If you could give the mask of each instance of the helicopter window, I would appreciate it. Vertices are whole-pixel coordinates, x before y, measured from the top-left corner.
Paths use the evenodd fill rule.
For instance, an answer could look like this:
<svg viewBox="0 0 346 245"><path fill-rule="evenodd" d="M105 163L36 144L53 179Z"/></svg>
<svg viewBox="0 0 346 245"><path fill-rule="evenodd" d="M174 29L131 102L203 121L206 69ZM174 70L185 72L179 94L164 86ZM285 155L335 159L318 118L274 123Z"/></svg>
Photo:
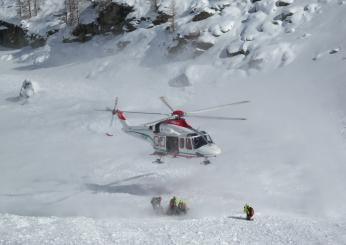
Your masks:
<svg viewBox="0 0 346 245"><path fill-rule="evenodd" d="M154 129L154 133L159 133L160 131L160 123L156 123L158 124L155 124Z"/></svg>
<svg viewBox="0 0 346 245"><path fill-rule="evenodd" d="M154 136L154 144L155 146L159 146L159 140L158 136Z"/></svg>
<svg viewBox="0 0 346 245"><path fill-rule="evenodd" d="M188 150L192 150L192 145L191 140L192 139L188 138L186 140L186 147Z"/></svg>
<svg viewBox="0 0 346 245"><path fill-rule="evenodd" d="M180 138L180 142L179 146L182 150L184 147L185 143L185 139L184 138Z"/></svg>
<svg viewBox="0 0 346 245"><path fill-rule="evenodd" d="M206 134L204 135L206 139L208 142L209 143L213 143L212 139L211 138L208 134Z"/></svg>
<svg viewBox="0 0 346 245"><path fill-rule="evenodd" d="M208 144L208 142L206 138L201 136L197 136L199 137L194 137L193 140L193 144L195 149L196 149Z"/></svg>
<svg viewBox="0 0 346 245"><path fill-rule="evenodd" d="M165 147L165 141L164 137L159 137L159 146L161 147Z"/></svg>

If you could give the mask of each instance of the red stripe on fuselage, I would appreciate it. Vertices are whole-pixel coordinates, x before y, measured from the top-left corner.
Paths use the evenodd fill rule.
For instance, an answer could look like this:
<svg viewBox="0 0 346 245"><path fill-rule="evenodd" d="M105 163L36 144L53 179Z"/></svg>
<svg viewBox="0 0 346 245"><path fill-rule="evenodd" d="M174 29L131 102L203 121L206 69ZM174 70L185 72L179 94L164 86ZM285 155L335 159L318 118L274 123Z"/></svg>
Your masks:
<svg viewBox="0 0 346 245"><path fill-rule="evenodd" d="M164 121L164 123L169 124L170 124L182 127L191 129L192 127L185 121L187 120L181 119L172 119Z"/></svg>

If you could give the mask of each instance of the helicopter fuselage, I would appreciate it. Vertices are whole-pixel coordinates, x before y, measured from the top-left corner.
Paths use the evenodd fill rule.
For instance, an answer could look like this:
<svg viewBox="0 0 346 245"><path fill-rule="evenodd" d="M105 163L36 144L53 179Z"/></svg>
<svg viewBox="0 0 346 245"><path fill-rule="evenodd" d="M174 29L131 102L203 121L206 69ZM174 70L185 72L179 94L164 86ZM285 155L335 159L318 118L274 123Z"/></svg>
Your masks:
<svg viewBox="0 0 346 245"><path fill-rule="evenodd" d="M118 112L118 117L123 125L123 131L138 138L145 140L151 144L154 149L154 153L153 154L161 156L170 155L176 157L187 157L185 158L202 157L207 158L216 156L221 154L221 149L214 143L209 135L204 131L198 131L190 126L185 119L177 118L170 119L156 123L139 126L131 126L127 125L125 116L122 112Z"/></svg>

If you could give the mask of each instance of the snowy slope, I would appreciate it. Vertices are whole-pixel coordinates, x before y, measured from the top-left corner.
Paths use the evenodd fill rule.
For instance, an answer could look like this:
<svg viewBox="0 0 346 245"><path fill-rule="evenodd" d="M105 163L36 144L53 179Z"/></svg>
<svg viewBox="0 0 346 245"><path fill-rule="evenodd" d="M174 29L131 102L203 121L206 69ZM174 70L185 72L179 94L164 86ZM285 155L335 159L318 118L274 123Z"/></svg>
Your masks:
<svg viewBox="0 0 346 245"><path fill-rule="evenodd" d="M342 205L346 200L346 184L344 178L346 167L344 121L346 117L345 100L346 50L344 39L346 32L346 6L339 1L314 1L320 10L297 21L293 31L287 33L284 26L271 36L267 33L250 31L251 26L234 17L236 29L217 37L211 34L210 27L220 23L221 16L196 24L190 23L179 26L181 32L193 25L207 25L205 35L215 41L214 46L199 56L195 56L193 47L187 47L181 54L172 56L167 51L167 47L174 44L170 35L163 31L165 26L139 30L116 37L100 36L85 44L62 44L60 34L53 36L45 47L38 49L0 50L0 244L147 244L289 244L344 244L346 240L344 233L346 227ZM245 99L252 100L251 104L220 111L213 114L248 117L246 122L222 122L191 120L191 125L207 130L224 152L209 166L200 166L199 160L167 159L164 165L154 165L151 146L121 133L118 126L111 138L104 135L109 129L110 115L95 111L112 105L114 96L119 96L121 109L164 111L168 110L157 100L163 94L177 107L189 110ZM153 214L149 201L153 195L162 195L166 204L171 195L182 196L191 208L187 217L158 217ZM240 40L244 32L255 36L250 55L230 58L221 55ZM22 81L28 77L37 83L38 93L26 103L16 101ZM257 214L255 223L239 220L244 202L253 204ZM132 116L128 118L131 124L143 123L157 118ZM230 15L240 11L246 12L251 4L230 7ZM256 13L256 17L244 16L257 25L264 14ZM294 6L299 10L309 1L295 1ZM188 78L188 84L175 79L182 74ZM267 1L262 1L264 10L272 9ZM272 18L275 14L267 11L266 18ZM182 11L181 23L186 21Z"/></svg>
<svg viewBox="0 0 346 245"><path fill-rule="evenodd" d="M22 217L7 215L3 215L0 220L1 234L0 242L7 244L82 244L196 244L310 244L344 244L345 238L344 230L345 224L326 223L325 221L287 217L280 217L262 216L256 221L251 223L234 218L207 218L186 220L166 219L143 219L139 220L117 219L94 219L81 217L75 218L66 218Z"/></svg>

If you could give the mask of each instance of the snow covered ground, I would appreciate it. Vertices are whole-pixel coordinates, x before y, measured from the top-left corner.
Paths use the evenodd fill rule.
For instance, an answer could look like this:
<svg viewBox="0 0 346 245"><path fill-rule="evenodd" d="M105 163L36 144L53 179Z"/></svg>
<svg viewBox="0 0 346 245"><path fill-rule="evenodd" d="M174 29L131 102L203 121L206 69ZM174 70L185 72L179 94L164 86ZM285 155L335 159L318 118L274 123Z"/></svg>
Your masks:
<svg viewBox="0 0 346 245"><path fill-rule="evenodd" d="M130 244L244 244L344 244L345 239L344 228L339 224L331 223L320 220L314 220L301 218L261 216L255 222L249 222L235 218L215 218L189 219L143 219L139 220L133 219L94 219L82 217L70 218L21 217L10 215L3 215L0 220L0 224L2 228L0 242L6 244Z"/></svg>
<svg viewBox="0 0 346 245"><path fill-rule="evenodd" d="M87 43L62 44L60 35L51 38L46 46L38 49L0 50L0 244L299 244L346 244L346 212L343 208L346 198L346 154L345 149L346 96L346 46L344 40L346 33L346 5L341 1L315 1L310 15L303 11L303 17L294 19L293 25L274 31L263 18L272 18L274 7L267 1L260 1L257 6L262 12L249 17L249 25L237 20L237 12L249 7L239 4L227 13L234 16L235 30L216 37L210 33L217 32L215 25L221 21L219 16L201 24L181 25L182 31L204 24L209 25L203 37L214 41L214 46L198 57L188 50L176 56L168 54L166 45L172 39L160 26L150 29L140 29L115 38L110 36L98 37ZM120 109L166 112L166 108L157 98L162 95L168 97L172 104L187 111L249 98L253 103L212 113L227 116L243 116L249 119L245 122L224 122L189 120L191 124L207 131L224 151L208 166L199 165L199 160L169 159L162 165L154 165L151 146L121 132L119 124L115 129L109 129L110 115L97 111L113 104L114 95L119 97ZM173 194L187 200L190 211L186 217L161 217L154 214L150 205L150 197L162 194L165 204ZM230 58L223 55L226 48L231 51L245 33L255 40L242 43L253 45L250 55ZM38 92L27 101L18 101L16 97L25 78L34 80ZM248 201L256 210L255 222L240 220L243 205ZM135 124L158 119L154 117L129 116L130 123ZM256 28L261 22L273 34L258 32ZM301 7L311 1L294 1L299 17ZM114 137L104 136L110 130L114 133ZM188 82L179 79L183 73Z"/></svg>

